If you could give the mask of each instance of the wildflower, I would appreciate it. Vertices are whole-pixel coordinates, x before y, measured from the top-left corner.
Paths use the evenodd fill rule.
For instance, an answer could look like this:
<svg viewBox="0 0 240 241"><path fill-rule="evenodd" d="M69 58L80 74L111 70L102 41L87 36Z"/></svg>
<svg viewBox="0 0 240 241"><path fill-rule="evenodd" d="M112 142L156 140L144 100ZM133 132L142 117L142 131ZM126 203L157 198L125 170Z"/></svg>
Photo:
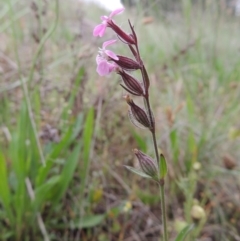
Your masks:
<svg viewBox="0 0 240 241"><path fill-rule="evenodd" d="M158 169L155 161L150 157L139 150L138 149L134 149L133 151L136 156L137 157L141 168L144 173L150 176L155 179L158 177Z"/></svg>
<svg viewBox="0 0 240 241"><path fill-rule="evenodd" d="M136 44L136 36L132 34L128 34L117 25L116 25L112 19L112 17L121 13L124 11L124 8L119 8L115 10L108 16L101 16L102 23L96 26L93 31L93 36L97 36L102 37L105 33L107 27L110 27L118 36L124 43L131 44Z"/></svg>
<svg viewBox="0 0 240 241"><path fill-rule="evenodd" d="M113 52L111 50L107 50L106 47L109 45L113 44L118 40L111 40L104 42L102 46L102 49L99 49L99 53L96 58L97 66L97 71L100 76L108 75L110 73L114 71L118 66L114 63L109 62L110 58L112 60L117 60L119 59L117 55Z"/></svg>
<svg viewBox="0 0 240 241"><path fill-rule="evenodd" d="M108 16L101 16L102 23L96 26L93 31L93 35L96 36L102 37L104 35L107 25L108 27L108 22L112 21L112 17L121 13L124 11L124 8L119 8L115 10L111 12L111 13L108 18Z"/></svg>

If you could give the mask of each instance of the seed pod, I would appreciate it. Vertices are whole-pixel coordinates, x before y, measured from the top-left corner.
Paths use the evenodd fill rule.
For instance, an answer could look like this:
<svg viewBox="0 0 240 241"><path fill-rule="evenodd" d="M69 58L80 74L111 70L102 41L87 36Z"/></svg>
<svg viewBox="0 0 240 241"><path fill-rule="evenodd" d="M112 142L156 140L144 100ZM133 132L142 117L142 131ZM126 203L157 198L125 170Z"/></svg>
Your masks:
<svg viewBox="0 0 240 241"><path fill-rule="evenodd" d="M158 176L158 169L156 163L153 159L137 149L134 149L133 151L136 156L137 157L142 170L144 173L150 176L154 179L156 179Z"/></svg>
<svg viewBox="0 0 240 241"><path fill-rule="evenodd" d="M134 125L135 123L135 121L145 127L151 129L151 124L147 114L146 113L143 109L136 105L130 97L128 94L127 96L125 96L126 101L130 107L129 114L130 120L134 120L133 123Z"/></svg>
<svg viewBox="0 0 240 241"><path fill-rule="evenodd" d="M137 96L142 96L144 93L144 91L139 81L137 80L132 76L126 73L125 71L121 70L117 73L120 75L121 75L123 81L126 86L126 87L122 85L121 86L130 93Z"/></svg>
<svg viewBox="0 0 240 241"><path fill-rule="evenodd" d="M118 60L110 58L113 61L119 66L125 70L131 71L132 70L137 70L141 68L141 65L136 61L130 58L123 56L118 55L117 54Z"/></svg>

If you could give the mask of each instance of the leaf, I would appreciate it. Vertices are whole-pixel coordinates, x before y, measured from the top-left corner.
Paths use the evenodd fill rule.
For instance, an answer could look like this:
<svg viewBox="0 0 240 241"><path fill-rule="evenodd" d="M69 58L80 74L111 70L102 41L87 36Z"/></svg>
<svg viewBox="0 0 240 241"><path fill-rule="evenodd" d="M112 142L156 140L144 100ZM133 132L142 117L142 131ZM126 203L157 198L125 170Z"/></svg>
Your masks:
<svg viewBox="0 0 240 241"><path fill-rule="evenodd" d="M179 145L178 134L176 129L172 129L170 133L171 148L173 153L174 158L174 162L176 163L178 159L179 151Z"/></svg>
<svg viewBox="0 0 240 241"><path fill-rule="evenodd" d="M94 126L94 109L92 108L90 109L89 109L85 122L83 137L84 147L83 152L83 156L85 162L87 159L88 161L91 148L92 137Z"/></svg>
<svg viewBox="0 0 240 241"><path fill-rule="evenodd" d="M64 134L60 142L54 145L46 160L46 166L44 167L42 166L39 170L36 179L37 186L41 185L46 179L54 163L54 160L59 157L61 153L66 153L70 144L75 141L75 140L82 129L83 127L83 117L84 117L83 113L79 113L76 120L74 124L69 127L68 129Z"/></svg>
<svg viewBox="0 0 240 241"><path fill-rule="evenodd" d="M80 168L80 176L81 180L80 191L80 196L84 193L84 189L86 185L87 180L89 171L90 161L91 161L89 157L90 155L91 148L92 138L94 127L94 110L92 107L88 112L84 125L83 140L81 141L85 144L83 144L82 163L80 163L81 167Z"/></svg>
<svg viewBox="0 0 240 241"><path fill-rule="evenodd" d="M194 224L189 224L191 225L188 225L184 228L182 230L178 235L175 240L176 241L184 241L185 237L187 236L190 231L192 231L193 227L194 229Z"/></svg>
<svg viewBox="0 0 240 241"><path fill-rule="evenodd" d="M37 209L38 208L45 202L49 200L54 193L53 192L56 188L56 187L60 181L60 175L56 175L52 177L51 177L44 183L35 189L35 196L34 205Z"/></svg>
<svg viewBox="0 0 240 241"><path fill-rule="evenodd" d="M106 216L105 214L101 214L97 215L89 215L82 217L79 221L75 223L71 223L71 227L72 229L81 228L89 228L94 227L102 223Z"/></svg>
<svg viewBox="0 0 240 241"><path fill-rule="evenodd" d="M166 176L168 169L167 170L167 165L166 160L163 154L160 154L160 163L159 167L160 171L159 169L160 173L160 178L164 178Z"/></svg>
<svg viewBox="0 0 240 241"><path fill-rule="evenodd" d="M66 160L66 162L63 169L61 173L60 181L56 190L56 194L52 198L54 203L56 204L62 197L65 193L70 183L70 182L73 178L74 172L79 162L80 151L81 149L82 144L83 143L79 142L74 149L72 153Z"/></svg>
<svg viewBox="0 0 240 241"><path fill-rule="evenodd" d="M8 182L7 177L7 172L6 161L2 153L0 151L0 174L1 178L0 187L0 199L5 207L9 205L10 201L10 195Z"/></svg>
<svg viewBox="0 0 240 241"><path fill-rule="evenodd" d="M130 166L123 165L128 169L128 170L136 174L145 178L152 178L152 177L146 174L140 170L137 169Z"/></svg>
<svg viewBox="0 0 240 241"><path fill-rule="evenodd" d="M8 182L8 176L7 169L6 160L1 152L0 153L0 175L1 179L0 184L0 201L1 201L3 206L7 212L10 219L11 218L13 218L10 204L11 200L11 195Z"/></svg>
<svg viewBox="0 0 240 241"><path fill-rule="evenodd" d="M47 177L54 163L54 160L59 156L61 152L66 151L67 147L69 146L71 137L73 132L73 128L71 126L64 135L61 141L57 144L54 147L52 151L49 155L46 161L46 166L41 166L38 171L38 173L36 179L36 186L39 186L43 184Z"/></svg>

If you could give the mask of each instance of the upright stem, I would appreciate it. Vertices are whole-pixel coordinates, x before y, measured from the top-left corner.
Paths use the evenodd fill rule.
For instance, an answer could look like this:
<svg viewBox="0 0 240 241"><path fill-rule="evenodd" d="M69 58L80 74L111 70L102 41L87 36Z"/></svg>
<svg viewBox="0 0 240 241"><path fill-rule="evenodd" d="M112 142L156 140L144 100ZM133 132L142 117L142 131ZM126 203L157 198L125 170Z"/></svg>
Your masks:
<svg viewBox="0 0 240 241"><path fill-rule="evenodd" d="M167 223L166 212L165 203L165 199L164 184L164 180L161 180L163 181L159 183L160 190L161 206L162 219L163 225L163 239L164 241L168 241Z"/></svg>
<svg viewBox="0 0 240 241"><path fill-rule="evenodd" d="M152 134L152 136L154 147L158 168L160 165L160 159L158 151L156 138L155 127L155 122L154 118L152 114L151 108L149 100L149 95L148 91L149 83L149 78L144 66L145 65L142 65L141 72L143 80L144 85L146 89L145 90L146 92L144 97L143 97L146 104L146 107L150 121L151 125L151 129L150 130ZM163 226L163 241L168 241L167 224L166 212L165 201L164 182L164 179L160 179L159 182L160 189L161 207L162 218ZM138 56L137 61L141 63L142 63L142 61L140 57L139 48L138 50L138 46L136 43L136 49Z"/></svg>
<svg viewBox="0 0 240 241"><path fill-rule="evenodd" d="M168 241L167 224L166 212L165 201L164 183L164 179L161 179L159 182L160 191L161 205L161 210L163 226L163 241ZM145 98L147 111L150 119L150 123L152 123L152 130L151 130L154 147L156 158L159 167L160 163L160 160L157 145L155 129L155 125L151 110L149 99L148 95L146 98Z"/></svg>

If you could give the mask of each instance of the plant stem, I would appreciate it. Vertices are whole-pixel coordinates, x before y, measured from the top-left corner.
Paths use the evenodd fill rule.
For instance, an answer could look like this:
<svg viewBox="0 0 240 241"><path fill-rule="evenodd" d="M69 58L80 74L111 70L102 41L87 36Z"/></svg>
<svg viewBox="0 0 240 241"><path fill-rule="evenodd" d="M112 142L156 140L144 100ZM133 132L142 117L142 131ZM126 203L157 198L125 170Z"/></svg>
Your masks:
<svg viewBox="0 0 240 241"><path fill-rule="evenodd" d="M154 118L152 114L151 108L149 100L149 94L148 90L149 84L149 78L146 70L143 64L141 68L141 73L144 85L146 89L145 90L145 94L143 98L145 102L147 111L151 125L150 132L151 130L154 147L157 162L158 168L160 165L160 157L158 151L156 136L155 127L155 122ZM164 181L164 179L163 178L159 180L160 192L161 211L162 215L163 229L163 241L168 241L167 224L166 212L165 203ZM138 62L142 63L138 46L138 44L136 44L136 50L138 55L136 59Z"/></svg>
<svg viewBox="0 0 240 241"><path fill-rule="evenodd" d="M162 218L163 226L163 241L168 241L167 224L166 211L165 204L165 200L164 183L164 179L161 179L159 182L160 189L161 207ZM160 165L160 160L158 151L156 138L155 127L154 119L152 115L149 99L148 95L146 98L145 98L147 111L150 119L150 123L152 123L152 130L151 130L154 147L156 158L158 166Z"/></svg>
<svg viewBox="0 0 240 241"><path fill-rule="evenodd" d="M163 239L164 241L168 241L167 224L166 214L165 201L164 183L164 180L162 180L159 184L160 190L161 206L162 217L163 227Z"/></svg>

